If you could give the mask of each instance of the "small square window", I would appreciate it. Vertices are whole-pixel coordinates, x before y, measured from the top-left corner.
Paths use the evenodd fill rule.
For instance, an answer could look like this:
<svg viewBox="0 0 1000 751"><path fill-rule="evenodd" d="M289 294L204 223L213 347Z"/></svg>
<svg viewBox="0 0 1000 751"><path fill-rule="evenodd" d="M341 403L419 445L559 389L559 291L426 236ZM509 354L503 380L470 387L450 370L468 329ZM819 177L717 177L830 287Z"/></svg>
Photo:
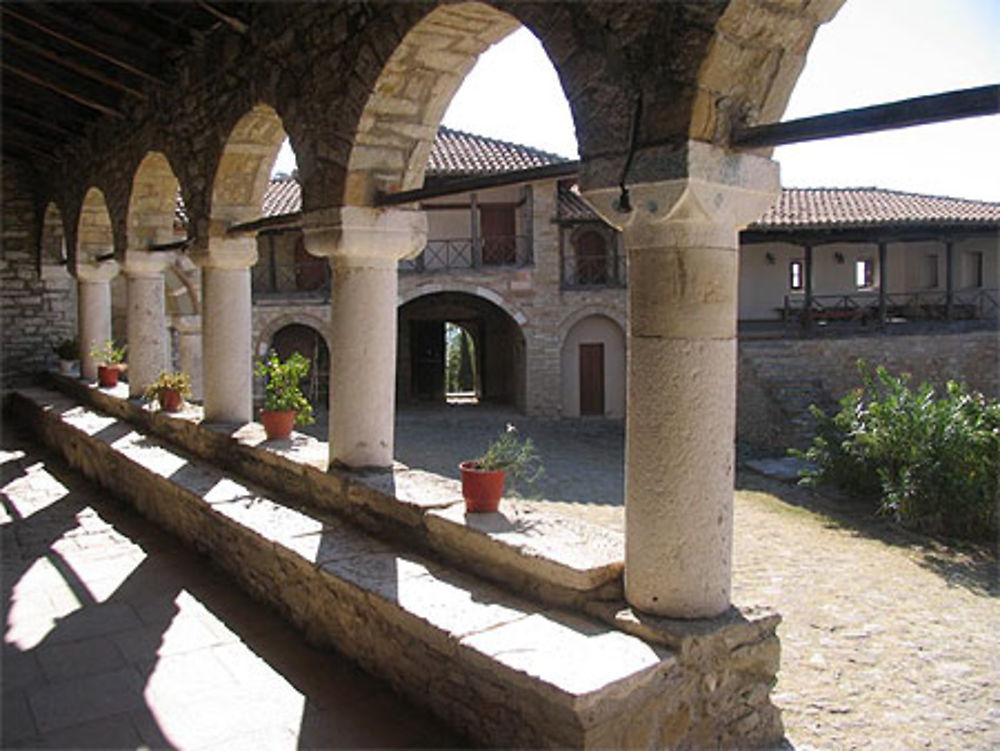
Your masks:
<svg viewBox="0 0 1000 751"><path fill-rule="evenodd" d="M789 267L789 286L791 290L800 290L804 289L804 264L802 260L797 259L790 261Z"/></svg>

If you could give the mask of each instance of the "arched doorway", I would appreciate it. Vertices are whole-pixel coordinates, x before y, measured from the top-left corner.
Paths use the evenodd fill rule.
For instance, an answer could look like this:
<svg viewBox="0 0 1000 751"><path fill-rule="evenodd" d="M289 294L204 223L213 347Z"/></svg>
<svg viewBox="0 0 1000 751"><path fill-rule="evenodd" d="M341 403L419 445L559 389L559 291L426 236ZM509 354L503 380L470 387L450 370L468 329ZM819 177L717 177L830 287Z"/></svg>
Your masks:
<svg viewBox="0 0 1000 751"><path fill-rule="evenodd" d="M398 315L399 335L397 361L397 401L401 403L437 402L444 403L448 397L450 384L453 395L461 394L461 401L485 402L525 408L525 339L518 324L507 312L488 300L463 292L440 292L419 297L401 306ZM451 342L454 374L449 385L449 338ZM462 367L463 347L469 359Z"/></svg>
<svg viewBox="0 0 1000 751"><path fill-rule="evenodd" d="M283 360L298 352L310 362L309 374L301 385L306 397L312 405L316 413L320 415L326 414L329 402L329 387L330 355L328 346L323 336L314 328L301 324L290 324L279 329L271 339L270 348L278 353L279 357Z"/></svg>
<svg viewBox="0 0 1000 751"><path fill-rule="evenodd" d="M561 355L562 392L563 414L570 417L587 416L625 417L625 337L620 325L607 316L596 314L580 319L569 331L564 342Z"/></svg>

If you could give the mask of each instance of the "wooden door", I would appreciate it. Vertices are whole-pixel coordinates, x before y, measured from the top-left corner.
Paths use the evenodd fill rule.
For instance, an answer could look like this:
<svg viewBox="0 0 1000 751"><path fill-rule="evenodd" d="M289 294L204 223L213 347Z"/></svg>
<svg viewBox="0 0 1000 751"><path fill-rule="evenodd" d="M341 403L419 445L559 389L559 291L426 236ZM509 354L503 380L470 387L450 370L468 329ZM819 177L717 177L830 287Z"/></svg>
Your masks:
<svg viewBox="0 0 1000 751"><path fill-rule="evenodd" d="M445 338L443 321L418 321L411 321L411 379L413 396L420 399L443 401L445 394Z"/></svg>
<svg viewBox="0 0 1000 751"><path fill-rule="evenodd" d="M604 400L604 343L579 344L579 369L580 415L603 415L605 411Z"/></svg>
<svg viewBox="0 0 1000 751"><path fill-rule="evenodd" d="M502 205L480 205L480 229L482 248L482 264L487 265L513 265L517 262L516 245L516 219L513 205L506 204Z"/></svg>

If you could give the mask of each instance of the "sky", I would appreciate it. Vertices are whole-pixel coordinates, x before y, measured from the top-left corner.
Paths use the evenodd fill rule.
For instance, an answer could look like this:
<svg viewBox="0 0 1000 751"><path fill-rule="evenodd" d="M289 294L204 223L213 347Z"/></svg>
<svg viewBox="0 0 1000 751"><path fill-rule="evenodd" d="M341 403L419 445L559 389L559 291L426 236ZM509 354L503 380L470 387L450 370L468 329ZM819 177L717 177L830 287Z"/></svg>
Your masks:
<svg viewBox="0 0 1000 751"><path fill-rule="evenodd" d="M783 119L790 119L958 89L1000 83L1000 0L848 0L835 18L819 29ZM873 186L920 193L1000 201L1000 115L780 147L773 154L781 164L783 185L791 187L832 187ZM450 127L519 143L575 158L577 154L572 118L556 74L538 40L522 28L483 54L453 99L442 123ZM290 169L287 154L276 168Z"/></svg>

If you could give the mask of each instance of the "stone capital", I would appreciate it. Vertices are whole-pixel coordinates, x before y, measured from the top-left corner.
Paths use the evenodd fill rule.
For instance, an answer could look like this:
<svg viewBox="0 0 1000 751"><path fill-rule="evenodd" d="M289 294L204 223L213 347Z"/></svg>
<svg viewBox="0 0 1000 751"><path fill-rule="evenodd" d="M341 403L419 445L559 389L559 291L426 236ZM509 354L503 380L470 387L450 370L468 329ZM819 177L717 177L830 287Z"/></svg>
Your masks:
<svg viewBox="0 0 1000 751"><path fill-rule="evenodd" d="M683 151L674 153L661 167L665 179L627 182L631 210L622 212L620 187L589 188L583 191L584 196L607 222L623 232L626 248L679 247L736 248L736 232L758 218L774 203L780 190L778 164L760 156L735 154L700 142L689 142ZM647 173L651 171L651 165L645 164L632 172Z"/></svg>
<svg viewBox="0 0 1000 751"><path fill-rule="evenodd" d="M394 265L400 260L416 257L426 246L427 234L427 220L424 212L410 209L383 209L367 207L345 206L311 212L303 215L302 226L307 251L313 255L330 257L335 263L360 264L373 266Z"/></svg>
<svg viewBox="0 0 1000 751"><path fill-rule="evenodd" d="M128 250L126 255L122 270L125 275L131 278L152 277L160 276L174 261L175 254L171 252L155 252L140 250Z"/></svg>
<svg viewBox="0 0 1000 751"><path fill-rule="evenodd" d="M86 263L77 263L73 272L78 281L89 283L108 283L118 275L119 271L119 265L117 261L113 260L105 260L105 261Z"/></svg>
<svg viewBox="0 0 1000 751"><path fill-rule="evenodd" d="M250 236L224 237L210 237L206 245L202 245L189 254L190 259L200 267L222 269L237 270L249 268L257 262L258 257L255 234Z"/></svg>

